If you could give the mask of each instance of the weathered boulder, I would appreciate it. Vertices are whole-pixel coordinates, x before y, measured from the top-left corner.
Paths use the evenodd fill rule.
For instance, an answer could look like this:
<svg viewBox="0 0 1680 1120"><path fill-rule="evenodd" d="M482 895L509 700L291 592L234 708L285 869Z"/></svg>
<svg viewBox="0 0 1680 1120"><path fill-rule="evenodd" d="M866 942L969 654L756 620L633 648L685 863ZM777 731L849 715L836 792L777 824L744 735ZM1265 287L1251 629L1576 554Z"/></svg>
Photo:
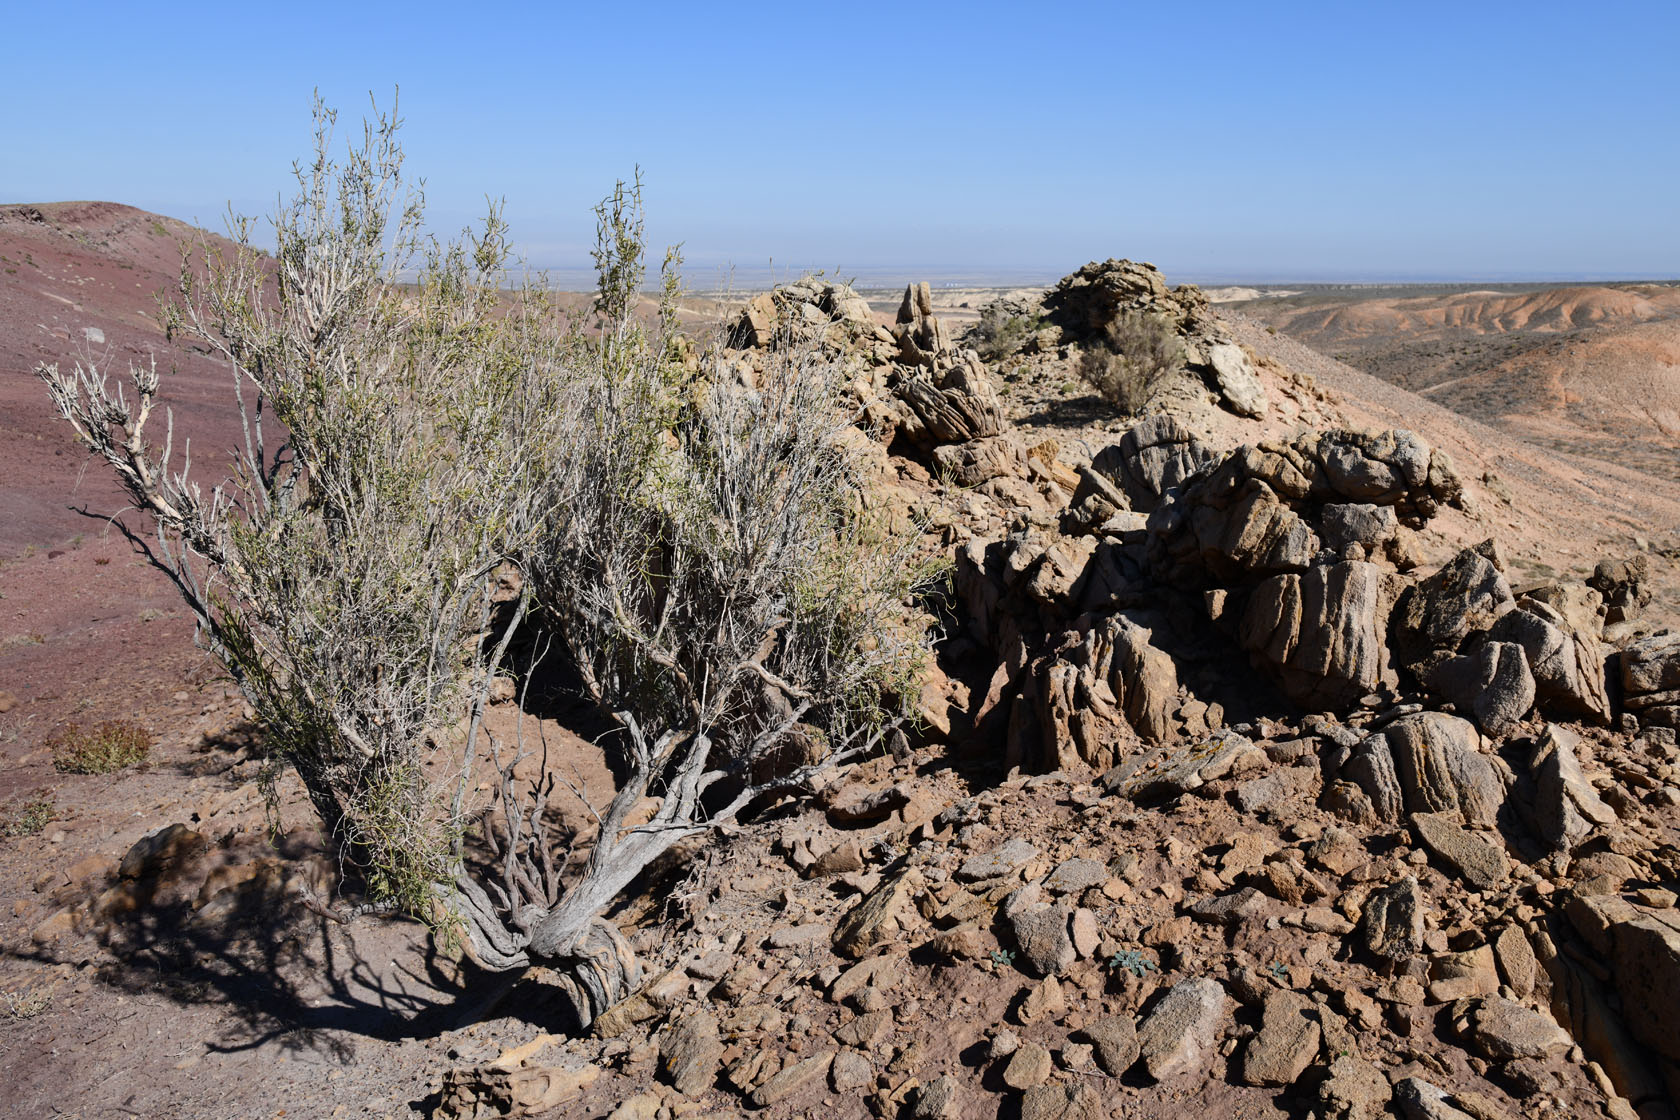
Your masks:
<svg viewBox="0 0 1680 1120"><path fill-rule="evenodd" d="M909 365L932 365L936 355L952 349L949 333L943 321L934 314L930 286L925 282L908 284L891 333L899 344L900 359Z"/></svg>
<svg viewBox="0 0 1680 1120"><path fill-rule="evenodd" d="M1101 775L1100 782L1107 791L1142 801L1171 797L1201 788L1208 782L1229 775L1242 760L1265 757L1249 738L1230 730L1225 730L1196 740L1170 743L1134 755Z"/></svg>
<svg viewBox="0 0 1680 1120"><path fill-rule="evenodd" d="M1602 595L1606 613L1606 621L1613 624L1634 618L1649 603L1652 593L1646 583L1650 574L1649 558L1643 552L1624 559L1607 558L1598 562L1587 584Z"/></svg>
<svg viewBox="0 0 1680 1120"><path fill-rule="evenodd" d="M1500 738L1530 711L1536 694L1536 686L1524 647L1516 643L1492 641L1481 643L1471 653L1443 658L1428 671L1427 684L1438 694L1472 717L1483 732L1491 737Z"/></svg>
<svg viewBox="0 0 1680 1120"><path fill-rule="evenodd" d="M1323 506L1321 516L1321 535L1326 546L1338 555L1350 559L1365 559L1377 554L1397 539L1400 528L1399 521L1392 506L1383 506L1366 503L1334 503Z"/></svg>
<svg viewBox="0 0 1680 1120"><path fill-rule="evenodd" d="M1040 854L1038 849L1021 837L1013 837L996 848L970 857L957 869L956 876L959 880L976 881L1012 875L1028 864Z"/></svg>
<svg viewBox="0 0 1680 1120"><path fill-rule="evenodd" d="M1416 526L1433 517L1442 505L1461 501L1462 487L1448 456L1431 448L1414 433L1401 429L1371 432L1331 429L1307 432L1287 442L1268 442L1243 451L1244 471L1293 501L1309 501L1316 505L1359 503L1393 507L1400 521Z"/></svg>
<svg viewBox="0 0 1680 1120"><path fill-rule="evenodd" d="M1467 1016L1467 1032L1473 1044L1489 1058L1506 1061L1528 1058L1541 1059L1563 1053L1573 1044L1567 1032L1547 1016L1508 999L1496 995L1486 997L1471 1004Z"/></svg>
<svg viewBox="0 0 1680 1120"><path fill-rule="evenodd" d="M1058 975L1073 964L1077 957L1069 932L1069 913L1065 907L1041 904L1013 912L1006 918L1027 970L1033 975L1042 977Z"/></svg>
<svg viewBox="0 0 1680 1120"><path fill-rule="evenodd" d="M1494 949L1486 944L1468 950L1436 956L1430 963L1428 993L1431 1000L1437 1002L1449 1002L1458 999L1498 994L1499 980Z"/></svg>
<svg viewBox="0 0 1680 1120"><path fill-rule="evenodd" d="M1088 1084L1053 1083L1034 1087L1026 1091L1021 1100L1020 1120L1103 1120L1108 1114L1101 1096Z"/></svg>
<svg viewBox="0 0 1680 1120"><path fill-rule="evenodd" d="M748 1102L756 1108L768 1107L825 1079L835 1056L835 1051L827 1050L810 1057L790 1064L761 1084L748 1095Z"/></svg>
<svg viewBox="0 0 1680 1120"><path fill-rule="evenodd" d="M1119 441L1104 448L1094 456L1070 502L1068 518L1071 528L1087 531L1105 523L1117 513L1128 509L1147 514L1159 504L1161 496L1216 461L1218 456L1204 445L1171 413L1158 413L1133 426Z"/></svg>
<svg viewBox="0 0 1680 1120"><path fill-rule="evenodd" d="M704 1008L695 1008L682 1015L666 1033L660 1045L660 1074L685 1096L697 1096L713 1086L720 1068L724 1050L714 1016Z"/></svg>
<svg viewBox="0 0 1680 1120"><path fill-rule="evenodd" d="M1542 711L1553 715L1588 719L1608 725L1611 713L1604 668L1608 653L1597 635L1595 617L1591 629L1572 621L1553 605L1524 596L1515 609L1498 618L1488 634L1493 641L1521 645L1534 681L1535 702Z"/></svg>
<svg viewBox="0 0 1680 1120"><path fill-rule="evenodd" d="M941 1075L924 1084L919 1088L914 1105L910 1112L910 1120L959 1120L968 1114L964 1093L958 1080L948 1075Z"/></svg>
<svg viewBox="0 0 1680 1120"><path fill-rule="evenodd" d="M999 434L1005 429L1000 403L977 356L971 350L955 355L942 355L928 372L919 372L901 381L895 388L896 396L906 409L901 429L911 441L929 447L952 443L963 443Z"/></svg>
<svg viewBox="0 0 1680 1120"><path fill-rule="evenodd" d="M1247 353L1236 342L1218 341L1206 347L1206 365L1217 389L1225 404L1238 415L1258 419L1266 414L1268 399L1264 388Z"/></svg>
<svg viewBox="0 0 1680 1120"><path fill-rule="evenodd" d="M433 1115L443 1120L477 1120L481 1117L529 1117L547 1113L563 1104L574 1102L602 1072L597 1066L585 1065L575 1069L539 1064L524 1059L498 1060L477 1066L446 1070ZM539 1036L545 1043L549 1036Z"/></svg>
<svg viewBox="0 0 1680 1120"><path fill-rule="evenodd" d="M1146 419L1128 430L1118 444L1104 449L1093 460L1093 468L1104 469L1126 494L1133 509L1146 513L1153 509L1162 495L1215 462L1219 457L1170 414L1163 413Z"/></svg>
<svg viewBox="0 0 1680 1120"><path fill-rule="evenodd" d="M1093 1045L1096 1060L1102 1069L1111 1076L1119 1077L1136 1062L1141 1053L1135 1019L1129 1015L1117 1015L1100 1020L1085 1027L1080 1034Z"/></svg>
<svg viewBox="0 0 1680 1120"><path fill-rule="evenodd" d="M1027 454L1019 439L1012 433L1004 433L959 444L941 445L933 450L934 467L956 486L971 488L999 477L1025 474Z"/></svg>
<svg viewBox="0 0 1680 1120"><path fill-rule="evenodd" d="M1416 526L1433 516L1443 503L1459 500L1462 492L1449 461L1403 429L1372 434L1333 430L1305 433L1288 442L1272 441L1239 448L1166 494L1149 519L1151 564L1160 580L1187 587L1245 584L1285 571L1300 571L1315 561L1324 543L1314 527L1323 506L1358 504L1391 508L1399 521Z"/></svg>
<svg viewBox="0 0 1680 1120"><path fill-rule="evenodd" d="M913 899L926 886L920 872L912 868L884 881L840 920L834 931L833 942L836 953L849 957L859 957L870 948L898 934L914 912Z"/></svg>
<svg viewBox="0 0 1680 1120"><path fill-rule="evenodd" d="M1423 934L1423 898L1415 877L1407 876L1387 887L1373 893L1366 903L1362 918L1363 937L1366 948L1377 956L1394 963L1403 963L1421 951Z"/></svg>
<svg viewBox="0 0 1680 1120"><path fill-rule="evenodd" d="M1184 317L1184 311L1176 304L1162 274L1152 264L1111 259L1104 262L1091 262L1059 281L1045 297L1043 305L1046 316L1059 327L1067 341L1081 341L1099 333L1124 310L1143 310L1169 314L1176 322Z"/></svg>
<svg viewBox="0 0 1680 1120"><path fill-rule="evenodd" d="M1149 517L1150 561L1158 579L1181 586L1246 584L1282 572L1305 570L1320 550L1320 542L1310 525L1265 483L1248 478L1232 488L1223 486L1232 472L1221 466L1212 476L1203 476L1181 490L1167 494Z"/></svg>
<svg viewBox="0 0 1680 1120"><path fill-rule="evenodd" d="M1576 895L1571 898L1565 910L1572 924L1590 946L1595 959L1607 966L1623 1005L1626 1027L1636 1038L1670 1061L1680 1063L1680 912L1674 909L1648 910L1637 907L1616 895Z"/></svg>
<svg viewBox="0 0 1680 1120"><path fill-rule="evenodd" d="M1548 723L1529 763L1534 782L1533 804L1527 807L1531 826L1548 845L1557 850L1572 849L1588 837L1596 826L1609 826L1617 820L1616 814L1601 798L1582 770L1575 751L1580 738L1566 728Z"/></svg>
<svg viewBox="0 0 1680 1120"><path fill-rule="evenodd" d="M1680 726L1680 634L1663 633L1636 640L1622 649L1619 661L1624 704L1628 711L1635 713L1643 724L1672 727Z"/></svg>
<svg viewBox="0 0 1680 1120"><path fill-rule="evenodd" d="M1448 1103L1447 1094L1429 1082L1417 1077L1406 1077L1394 1083L1394 1100L1405 1120L1494 1120L1490 1117L1484 1118L1474 1117Z"/></svg>
<svg viewBox="0 0 1680 1120"><path fill-rule="evenodd" d="M1158 1081L1204 1073L1214 1056L1217 1037L1227 998L1223 987L1212 979L1197 977L1176 983L1138 1027L1138 1039L1143 1061L1151 1077Z"/></svg>
<svg viewBox="0 0 1680 1120"><path fill-rule="evenodd" d="M778 344L778 332L810 332L834 349L893 342L892 336L877 324L866 300L849 286L809 276L749 299L726 333L731 347L739 349L765 349Z"/></svg>
<svg viewBox="0 0 1680 1120"><path fill-rule="evenodd" d="M1511 783L1509 773L1496 757L1482 754L1477 730L1465 720L1433 711L1405 715L1360 742L1342 768L1341 777L1358 785L1369 798L1379 820L1396 824L1405 814L1458 811L1473 825L1492 826Z"/></svg>
<svg viewBox="0 0 1680 1120"><path fill-rule="evenodd" d="M1500 617L1516 606L1491 539L1461 552L1432 575L1409 588L1397 601L1390 638L1401 665L1423 681L1435 663L1457 653L1472 634L1488 631Z"/></svg>
<svg viewBox="0 0 1680 1120"><path fill-rule="evenodd" d="M1455 814L1419 813L1410 818L1412 829L1432 855L1450 872L1477 890L1488 890L1506 881L1509 876L1509 862L1502 848L1461 827Z"/></svg>
<svg viewBox="0 0 1680 1120"><path fill-rule="evenodd" d="M1680 1062L1680 915L1671 910L1649 914L1613 928L1615 982L1628 1011L1627 1020L1635 1036L1671 1061Z"/></svg>
<svg viewBox="0 0 1680 1120"><path fill-rule="evenodd" d="M1327 1120L1373 1120L1384 1115L1393 1092L1389 1081L1380 1068L1355 1053L1338 1054L1329 1064L1327 1077L1318 1088L1319 1114Z"/></svg>
<svg viewBox="0 0 1680 1120"><path fill-rule="evenodd" d="M1153 644L1147 616L1140 613L1117 612L1100 620L1087 635L1085 662L1093 679L1104 683L1115 704L1139 736L1154 742L1169 740L1173 733L1172 716L1177 707L1179 686L1176 664L1171 656Z"/></svg>
<svg viewBox="0 0 1680 1120"><path fill-rule="evenodd" d="M1245 1049L1242 1061L1242 1079L1246 1084L1280 1086L1294 1084L1319 1053L1321 1029L1316 1019L1317 1007L1308 996L1286 989L1276 989L1267 994L1263 1007L1262 1024Z"/></svg>
<svg viewBox="0 0 1680 1120"><path fill-rule="evenodd" d="M207 847L206 837L181 823L172 823L140 838L126 851L118 867L118 875L124 880L150 880L162 877Z"/></svg>
<svg viewBox="0 0 1680 1120"><path fill-rule="evenodd" d="M1239 627L1239 641L1259 665L1276 678L1285 694L1296 703L1313 710L1341 710L1382 685L1398 682L1386 648L1386 619L1394 593L1384 570L1363 561L1347 561L1271 577L1253 591Z"/></svg>

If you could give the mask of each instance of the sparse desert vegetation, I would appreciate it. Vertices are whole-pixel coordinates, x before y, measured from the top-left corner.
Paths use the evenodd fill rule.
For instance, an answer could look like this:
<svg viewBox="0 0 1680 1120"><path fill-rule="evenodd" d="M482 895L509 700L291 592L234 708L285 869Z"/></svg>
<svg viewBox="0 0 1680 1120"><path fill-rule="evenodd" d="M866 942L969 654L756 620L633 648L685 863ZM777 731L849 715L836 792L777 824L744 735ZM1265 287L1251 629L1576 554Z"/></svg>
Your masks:
<svg viewBox="0 0 1680 1120"><path fill-rule="evenodd" d="M884 196L900 260L949 235L937 175L1040 184L1078 219L991 222L1016 253L1090 251L1037 272L919 274L765 269L763 286L699 299L682 288L683 252L652 248L639 171L595 206L591 276L559 286L521 259L510 214L529 222L533 172L454 236L459 186L417 176L402 144L493 180L507 136L534 151L512 49L493 120L445 102L443 133L380 113L349 129L317 99L313 138L269 224L233 216L223 236L110 201L0 204L0 1067L9 1115L560 1120L1248 1117L1254 1120L1675 1120L1680 1040L1680 407L1673 398L1675 289L1661 284L1205 288L1111 246L1261 252L1216 208L1309 205L1329 216L1287 250L1358 238L1345 217L1367 205L1392 243L1429 192L1350 162L1307 186L1241 143L1282 151L1289 131L1246 113L1286 73L1280 60L1225 91L1223 161L1191 110L1246 58L1199 23L1195 80L1145 83L1154 54L1130 51L1125 74L982 121L923 120L924 72L948 61L916 34L917 66L894 76L914 140ZM867 221L849 225L863 116L816 89L751 102L725 165L691 143L679 174L721 195L739 165L760 178L733 236L777 237L810 220L868 244ZM562 198L671 96L652 54L632 87L618 23L597 35L588 141L544 190ZM1104 146L1083 105L1120 88L1127 143ZM1203 159L1196 184L1135 173L1171 149ZM824 170L789 189L774 165L808 140ZM1060 172L1101 182L1100 206L1063 192ZM221 163L267 155L223 128ZM819 12L825 39L875 29ZM671 210L705 226L692 193ZM1133 111L1152 87L1168 111ZM1160 13L1127 13L1128 37Z"/></svg>

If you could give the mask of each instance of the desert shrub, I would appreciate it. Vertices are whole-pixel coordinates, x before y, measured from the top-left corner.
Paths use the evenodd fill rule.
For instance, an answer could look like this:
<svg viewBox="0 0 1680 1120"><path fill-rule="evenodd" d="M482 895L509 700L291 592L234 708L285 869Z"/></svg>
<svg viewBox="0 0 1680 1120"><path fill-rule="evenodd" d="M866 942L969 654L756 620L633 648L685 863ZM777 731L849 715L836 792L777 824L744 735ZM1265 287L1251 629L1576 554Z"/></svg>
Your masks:
<svg viewBox="0 0 1680 1120"><path fill-rule="evenodd" d="M61 772L81 774L108 774L143 762L148 756L153 745L153 737L143 728L129 720L104 721L88 730L75 723L68 724L48 739L46 745L51 753L55 768Z"/></svg>
<svg viewBox="0 0 1680 1120"><path fill-rule="evenodd" d="M1124 412L1134 413L1145 407L1159 391L1165 379L1183 364L1183 347L1171 322L1161 316L1139 311L1122 310L1106 326L1099 337L1080 354L1078 366L1079 375L1106 399Z"/></svg>
<svg viewBox="0 0 1680 1120"><path fill-rule="evenodd" d="M1045 326L1042 316L1032 314L1013 301L997 300L982 306L976 325L970 331L967 341L987 360L996 361L1005 359L1021 350L1028 339Z"/></svg>
<svg viewBox="0 0 1680 1120"><path fill-rule="evenodd" d="M421 234L422 199L404 180L395 118L378 117L341 163L330 152L333 114L317 105L314 158L299 166L299 196L277 214L272 262L253 246L249 221L233 223L231 255L200 242L184 268L169 324L226 361L246 436L232 477L206 492L145 435L161 383L154 364L132 370L133 404L97 368L39 369L60 411L156 525L156 555L197 617L202 641L223 663L257 714L272 765L295 769L343 859L361 868L375 907L400 909L447 928L488 968L519 968L539 956L563 966L585 1021L636 980L635 956L600 911L658 855L731 819L748 804L875 747L897 716L884 698L906 694L921 640L898 622L910 570L861 508L839 406L840 373L809 343L780 346L749 393L676 339L677 256L667 253L661 313L649 324L635 314L645 270L640 185L620 186L600 208L594 321L562 324L547 293L533 283L507 288L508 244L494 208L480 231L446 243ZM482 734L483 709L517 635L520 650L565 650L589 694L622 729L624 783L597 812L598 837L580 874L546 833L554 773L524 787L512 775L527 746ZM652 821L625 828L631 810L647 795L662 798ZM488 804L476 793L486 769L499 776ZM469 830L490 848L483 863L468 852Z"/></svg>
<svg viewBox="0 0 1680 1120"><path fill-rule="evenodd" d="M0 808L0 837L13 838L35 835L42 831L57 815L56 806L49 795L37 793L13 801Z"/></svg>

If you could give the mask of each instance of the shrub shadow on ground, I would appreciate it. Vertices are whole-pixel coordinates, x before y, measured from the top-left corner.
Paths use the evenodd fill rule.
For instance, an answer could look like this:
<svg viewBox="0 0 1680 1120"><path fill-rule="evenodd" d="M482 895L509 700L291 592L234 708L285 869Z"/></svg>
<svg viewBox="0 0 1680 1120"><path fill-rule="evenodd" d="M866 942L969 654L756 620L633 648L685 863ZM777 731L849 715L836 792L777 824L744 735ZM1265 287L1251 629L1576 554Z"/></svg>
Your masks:
<svg viewBox="0 0 1680 1120"><path fill-rule="evenodd" d="M417 921L367 916L346 926L311 912L275 880L259 879L219 894L197 910L190 899L151 902L104 919L96 933L104 948L91 965L99 982L126 995L161 997L182 1006L211 1006L227 1018L221 1037L206 1040L206 1050L225 1053L258 1049L273 1044L288 1052L312 1051L343 1063L354 1059L358 1039L386 1042L431 1038L472 1024L504 1006L518 1018L550 1031L575 1031L566 1004L529 970L493 973L452 957ZM58 952L44 949L8 953L18 959L58 965L86 958L85 947Z"/></svg>
<svg viewBox="0 0 1680 1120"><path fill-rule="evenodd" d="M1016 420L1017 426L1080 428L1119 418L1122 414L1100 395L1089 393L1083 395L1045 402L1039 409Z"/></svg>

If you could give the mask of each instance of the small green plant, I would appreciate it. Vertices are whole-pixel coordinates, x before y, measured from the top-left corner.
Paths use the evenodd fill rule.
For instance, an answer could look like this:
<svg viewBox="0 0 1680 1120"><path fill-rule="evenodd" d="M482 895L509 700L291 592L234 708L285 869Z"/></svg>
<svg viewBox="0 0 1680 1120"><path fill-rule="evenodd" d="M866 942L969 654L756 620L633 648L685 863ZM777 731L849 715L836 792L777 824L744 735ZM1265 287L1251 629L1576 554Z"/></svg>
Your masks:
<svg viewBox="0 0 1680 1120"><path fill-rule="evenodd" d="M151 734L134 722L127 720L104 721L87 731L75 723L68 724L48 740L47 745L51 751L55 768L62 772L81 774L107 774L138 764L146 759L153 745Z"/></svg>
<svg viewBox="0 0 1680 1120"><path fill-rule="evenodd" d="M1267 968L1268 973L1272 978L1280 983L1287 983L1289 979L1289 969L1280 961L1273 961Z"/></svg>
<svg viewBox="0 0 1680 1120"><path fill-rule="evenodd" d="M36 793L8 804L0 812L0 837L15 838L39 834L57 815L56 807L50 797L43 793Z"/></svg>
<svg viewBox="0 0 1680 1120"><path fill-rule="evenodd" d="M990 952L990 959L996 964L1003 967L1012 967L1017 954L1011 949L997 949Z"/></svg>
<svg viewBox="0 0 1680 1120"><path fill-rule="evenodd" d="M1159 971L1157 964L1137 949L1123 949L1116 952L1109 960L1107 966L1111 972L1117 972L1123 969L1140 978L1151 972Z"/></svg>
<svg viewBox="0 0 1680 1120"><path fill-rule="evenodd" d="M0 1003L3 1003L4 1017L9 1020L20 1021L36 1017L45 1011L53 1001L51 991L35 991L33 992L7 992L0 995Z"/></svg>

